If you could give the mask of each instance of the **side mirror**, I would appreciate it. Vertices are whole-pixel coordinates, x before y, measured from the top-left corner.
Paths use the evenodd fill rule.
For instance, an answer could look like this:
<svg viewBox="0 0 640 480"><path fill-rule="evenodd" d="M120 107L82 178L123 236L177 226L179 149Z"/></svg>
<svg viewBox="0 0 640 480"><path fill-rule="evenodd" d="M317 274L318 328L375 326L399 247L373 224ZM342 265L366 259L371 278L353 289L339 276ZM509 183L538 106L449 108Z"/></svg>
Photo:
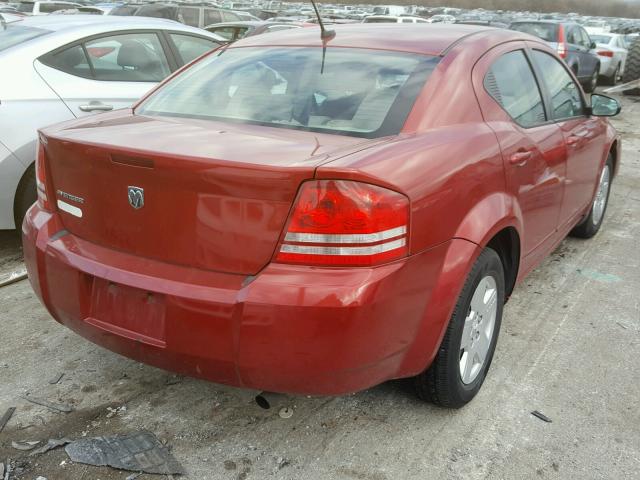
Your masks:
<svg viewBox="0 0 640 480"><path fill-rule="evenodd" d="M600 94L591 94L591 103L590 112L592 116L611 117L618 115L621 110L621 106L616 99Z"/></svg>
<svg viewBox="0 0 640 480"><path fill-rule="evenodd" d="M596 43L592 41L590 44L590 49L593 50L597 48L597 47Z"/></svg>

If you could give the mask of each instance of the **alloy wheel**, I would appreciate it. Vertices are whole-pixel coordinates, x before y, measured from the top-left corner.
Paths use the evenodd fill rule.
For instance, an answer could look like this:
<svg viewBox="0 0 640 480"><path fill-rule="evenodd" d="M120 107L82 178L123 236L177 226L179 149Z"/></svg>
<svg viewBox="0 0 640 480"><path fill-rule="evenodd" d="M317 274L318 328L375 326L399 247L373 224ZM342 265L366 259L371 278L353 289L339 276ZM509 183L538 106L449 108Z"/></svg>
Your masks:
<svg viewBox="0 0 640 480"><path fill-rule="evenodd" d="M599 184L595 199L593 204L592 221L594 225L598 225L602 219L607 203L610 185L610 172L609 165L605 165L601 175Z"/></svg>
<svg viewBox="0 0 640 480"><path fill-rule="evenodd" d="M462 333L459 364L460 376L463 383L467 385L473 382L481 371L487 357L494 334L498 305L498 292L496 280L493 276L486 276L479 283L472 297Z"/></svg>

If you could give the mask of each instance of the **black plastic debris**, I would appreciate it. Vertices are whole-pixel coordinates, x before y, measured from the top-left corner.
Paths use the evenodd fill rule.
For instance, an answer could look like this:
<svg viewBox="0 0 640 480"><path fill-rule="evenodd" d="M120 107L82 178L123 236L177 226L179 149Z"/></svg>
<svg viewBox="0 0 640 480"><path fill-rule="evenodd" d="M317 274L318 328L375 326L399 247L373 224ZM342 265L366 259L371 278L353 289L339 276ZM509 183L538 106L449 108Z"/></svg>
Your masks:
<svg viewBox="0 0 640 480"><path fill-rule="evenodd" d="M60 382L64 375L64 373L57 373L55 376L50 379L48 383L52 385L58 384Z"/></svg>
<svg viewBox="0 0 640 480"><path fill-rule="evenodd" d="M540 419L548 423L552 423L552 420L548 417L542 413L536 410L534 411L532 411L531 414Z"/></svg>
<svg viewBox="0 0 640 480"><path fill-rule="evenodd" d="M185 471L182 466L151 432L145 431L141 431L128 434L99 437L77 440L70 443L64 448L72 462L88 464L96 466L106 466L129 471L168 475L177 474L183 475Z"/></svg>
<svg viewBox="0 0 640 480"><path fill-rule="evenodd" d="M15 407L10 407L0 419L0 432L2 432L4 428L14 413L16 409Z"/></svg>

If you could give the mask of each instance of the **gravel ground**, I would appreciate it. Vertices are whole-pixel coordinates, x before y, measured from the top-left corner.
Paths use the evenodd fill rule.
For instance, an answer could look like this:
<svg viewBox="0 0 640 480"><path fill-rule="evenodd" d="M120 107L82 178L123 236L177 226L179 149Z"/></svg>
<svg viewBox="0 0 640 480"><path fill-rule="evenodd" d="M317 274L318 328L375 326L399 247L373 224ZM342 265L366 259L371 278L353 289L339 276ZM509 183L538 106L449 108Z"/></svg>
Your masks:
<svg viewBox="0 0 640 480"><path fill-rule="evenodd" d="M345 479L368 480L405 479L507 479L530 478L576 479L640 479L640 305L640 251L637 247L640 231L640 103L623 97L624 111L614 122L623 135L623 163L613 191L603 230L591 241L568 239L517 288L505 310L501 336L488 379L477 398L461 411L447 411L416 400L405 381L390 382L354 395L335 398L283 397L278 405L293 408L293 417L281 419L276 408L262 411L253 401L249 392L182 377L131 361L91 344L53 321L24 281L0 289L0 415L11 405L18 408L0 437L0 460L18 467L16 478L35 479L39 474L50 480L125 479L131 472L71 463L62 448L34 456L13 448L10 442L64 437L77 438L147 429L167 443L192 479ZM13 232L0 232L0 280L20 265L20 248ZM27 393L50 401L70 404L76 409L71 413L54 413L23 398ZM536 409L554 420L548 424L531 415ZM59 383L48 382L64 373Z"/></svg>

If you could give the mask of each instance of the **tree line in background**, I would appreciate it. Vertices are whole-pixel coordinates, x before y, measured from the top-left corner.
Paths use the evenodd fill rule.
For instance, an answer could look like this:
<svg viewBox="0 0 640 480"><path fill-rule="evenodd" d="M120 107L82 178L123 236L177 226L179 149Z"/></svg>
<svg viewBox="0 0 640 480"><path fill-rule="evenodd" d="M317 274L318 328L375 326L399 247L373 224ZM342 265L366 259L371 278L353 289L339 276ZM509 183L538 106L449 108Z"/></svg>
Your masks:
<svg viewBox="0 0 640 480"><path fill-rule="evenodd" d="M545 13L559 12L564 13L576 12L584 15L617 17L622 18L640 18L640 3L632 3L621 0L484 0L480 1L476 0L343 0L343 3L360 3L364 2L375 4L421 5L429 7L455 7L469 9L483 8L489 10L503 10L526 11Z"/></svg>

